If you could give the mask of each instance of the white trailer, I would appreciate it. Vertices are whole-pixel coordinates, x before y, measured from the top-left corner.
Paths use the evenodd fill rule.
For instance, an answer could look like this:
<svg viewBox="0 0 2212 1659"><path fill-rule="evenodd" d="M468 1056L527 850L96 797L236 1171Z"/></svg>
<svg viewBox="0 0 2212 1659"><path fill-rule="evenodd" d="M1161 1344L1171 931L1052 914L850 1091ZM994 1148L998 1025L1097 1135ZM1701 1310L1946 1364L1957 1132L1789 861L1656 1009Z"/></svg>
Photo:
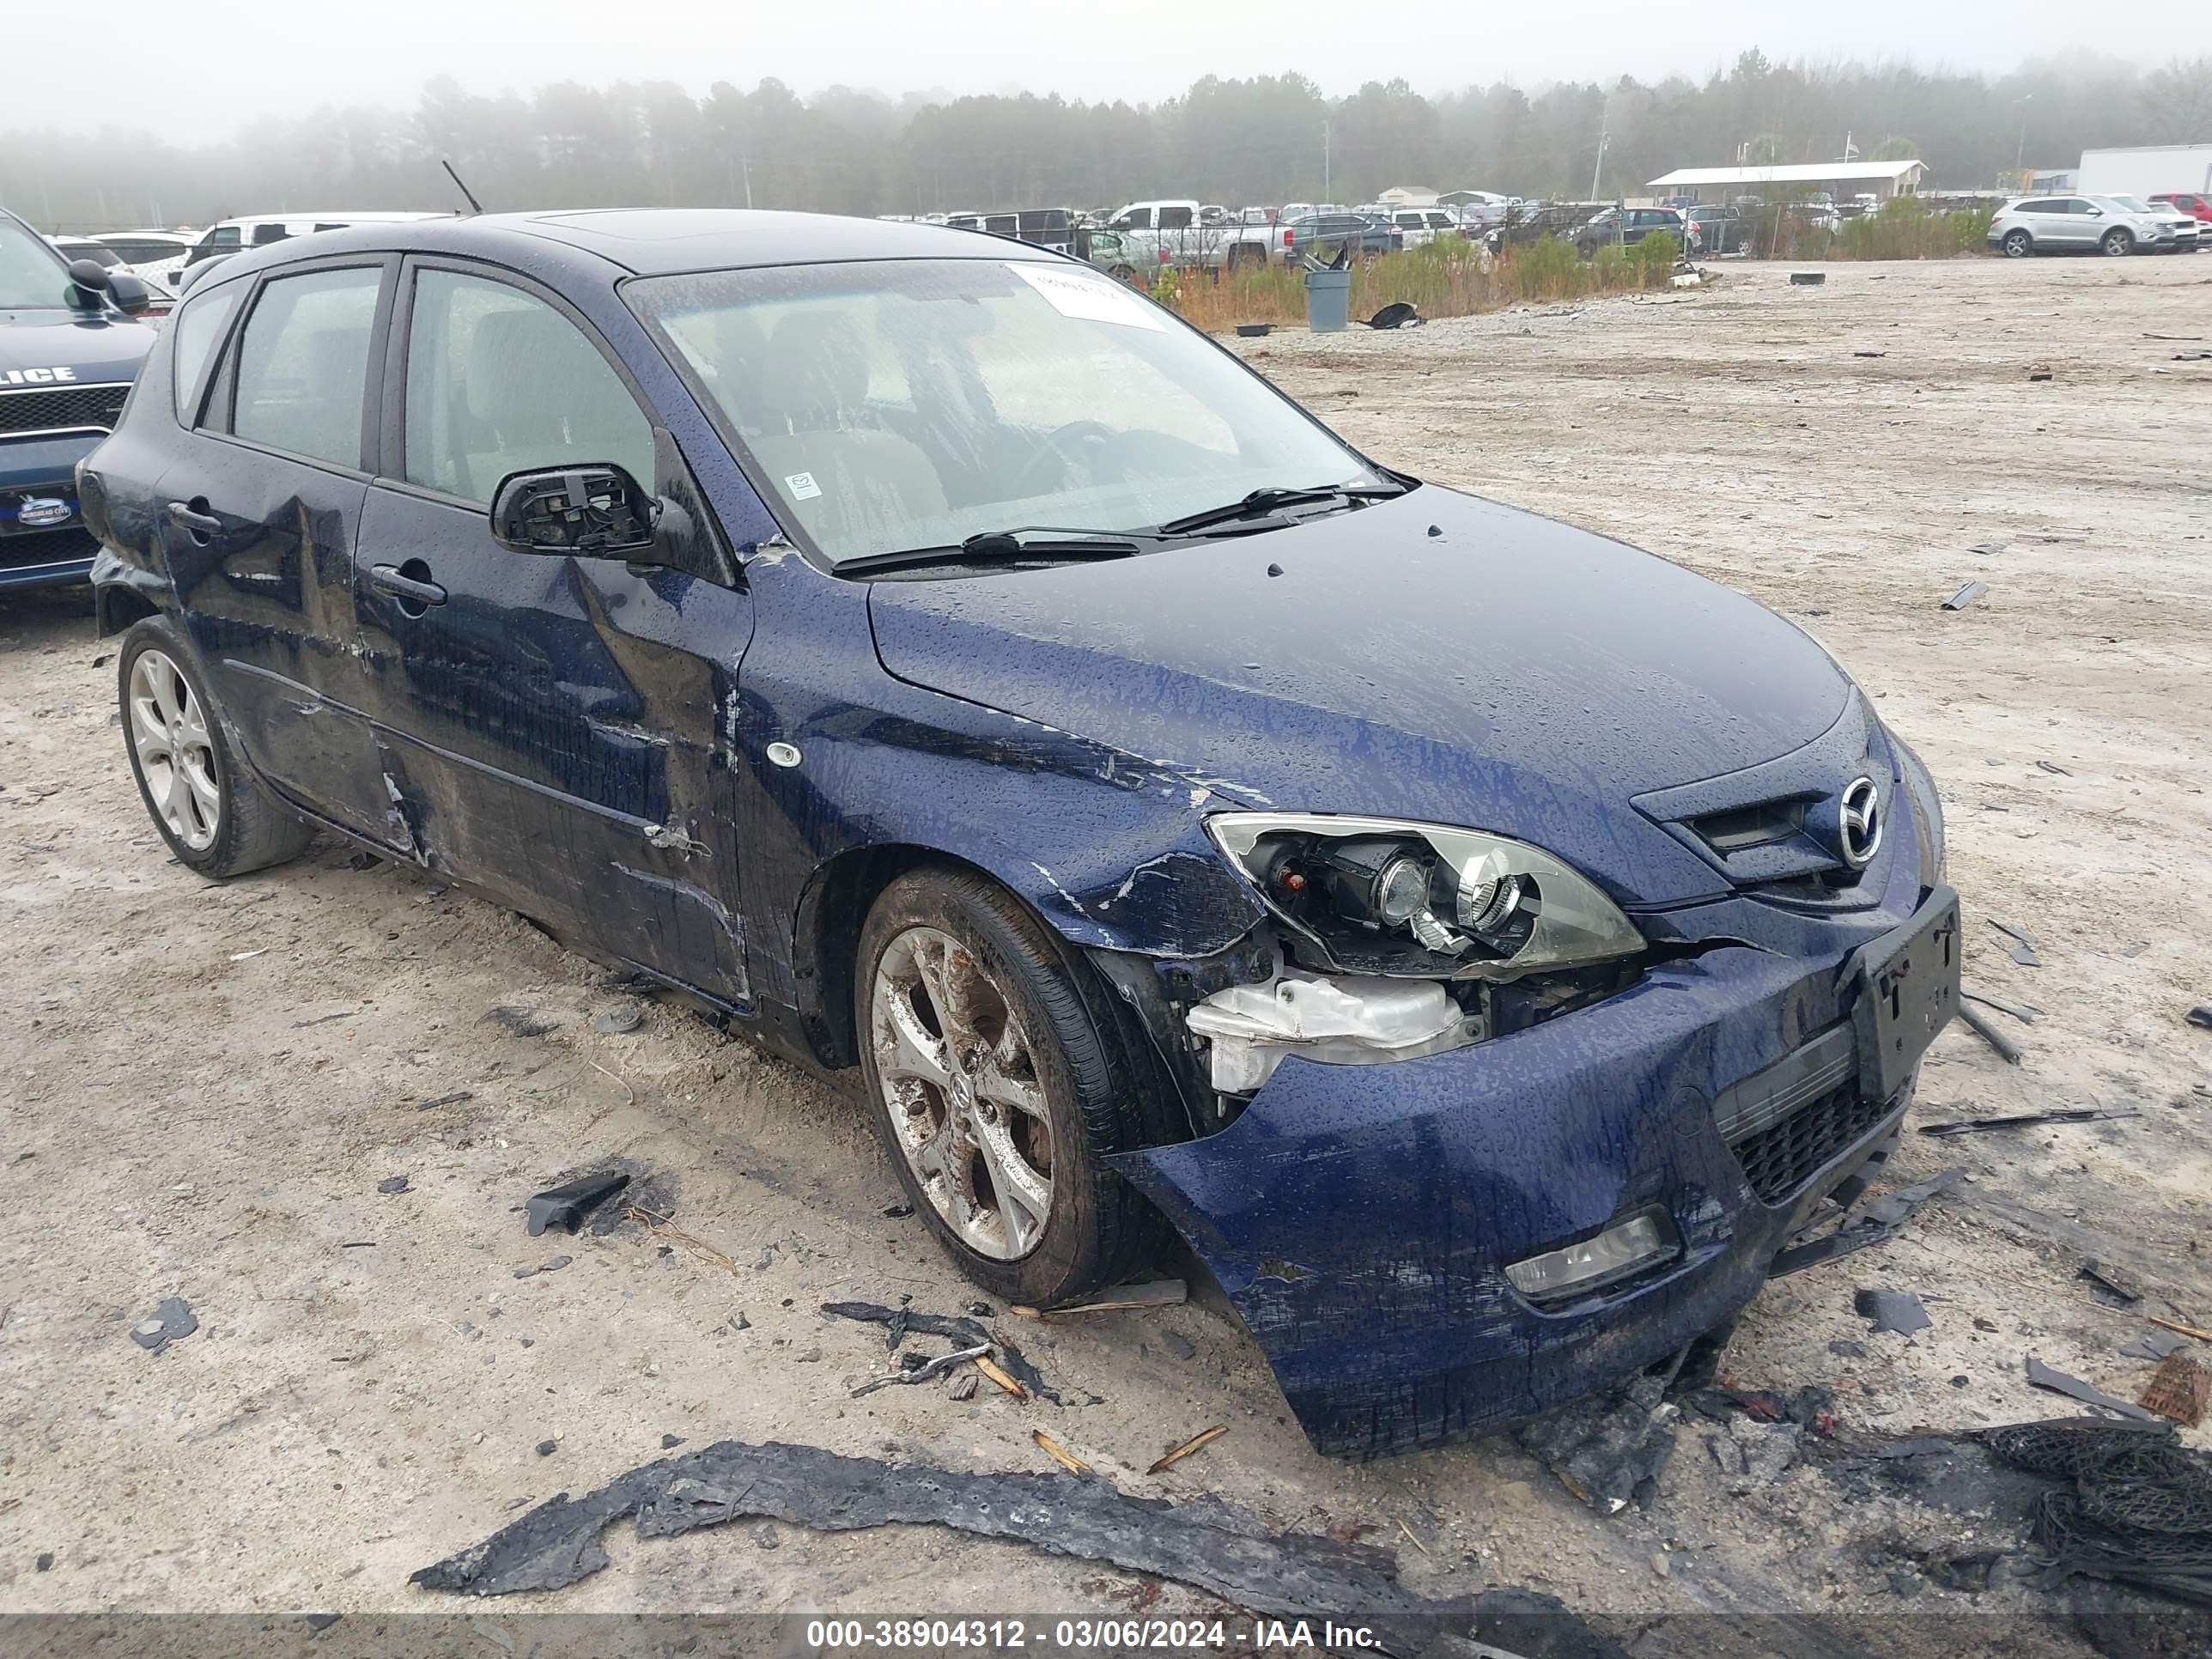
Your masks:
<svg viewBox="0 0 2212 1659"><path fill-rule="evenodd" d="M2172 193L2212 194L2212 143L2094 149L2083 151L2075 191L2082 195L2127 194L2142 198Z"/></svg>

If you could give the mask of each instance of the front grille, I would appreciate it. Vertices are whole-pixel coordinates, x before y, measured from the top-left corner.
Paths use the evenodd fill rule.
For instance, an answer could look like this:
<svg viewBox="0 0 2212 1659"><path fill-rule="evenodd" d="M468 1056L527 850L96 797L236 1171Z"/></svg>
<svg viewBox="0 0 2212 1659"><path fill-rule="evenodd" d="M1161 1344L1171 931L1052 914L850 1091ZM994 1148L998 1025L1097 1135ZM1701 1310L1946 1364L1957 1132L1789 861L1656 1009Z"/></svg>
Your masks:
<svg viewBox="0 0 2212 1659"><path fill-rule="evenodd" d="M100 550L99 541L80 526L48 532L31 532L0 538L0 572L37 565L94 557Z"/></svg>
<svg viewBox="0 0 2212 1659"><path fill-rule="evenodd" d="M1860 1098L1856 1078L1731 1146L1750 1185L1762 1201L1773 1206L1787 1200L1824 1165L1873 1128L1891 1110L1891 1103Z"/></svg>
<svg viewBox="0 0 2212 1659"><path fill-rule="evenodd" d="M51 430L94 428L111 431L119 416L130 388L128 382L0 392L0 435Z"/></svg>

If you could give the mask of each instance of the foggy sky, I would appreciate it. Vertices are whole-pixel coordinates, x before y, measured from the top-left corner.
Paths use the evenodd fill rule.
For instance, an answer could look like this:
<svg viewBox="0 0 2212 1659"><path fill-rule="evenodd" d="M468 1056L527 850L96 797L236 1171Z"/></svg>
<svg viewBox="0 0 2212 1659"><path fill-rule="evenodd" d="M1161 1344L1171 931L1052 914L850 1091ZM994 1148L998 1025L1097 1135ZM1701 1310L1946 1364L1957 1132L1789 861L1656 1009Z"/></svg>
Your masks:
<svg viewBox="0 0 2212 1659"><path fill-rule="evenodd" d="M1072 4L1066 0L383 0L324 8L292 0L193 0L137 14L0 0L0 38L12 66L0 94L0 127L147 128L182 143L230 137L259 114L297 116L329 105L367 104L411 110L425 80L448 73L472 93L526 92L554 82L673 81L696 95L719 79L746 88L771 75L804 95L836 83L899 94L1056 92L1070 99L1158 101L1201 77L1299 71L1339 96L1370 80L1402 76L1425 93L1476 84L1708 75L1754 44L1773 59L1909 59L1922 67L1997 72L2076 47L2150 66L2212 50L2212 7L2179 0L1699 0L1672 7L1644 0L1589 0L1573 8L1461 0L1127 0Z"/></svg>

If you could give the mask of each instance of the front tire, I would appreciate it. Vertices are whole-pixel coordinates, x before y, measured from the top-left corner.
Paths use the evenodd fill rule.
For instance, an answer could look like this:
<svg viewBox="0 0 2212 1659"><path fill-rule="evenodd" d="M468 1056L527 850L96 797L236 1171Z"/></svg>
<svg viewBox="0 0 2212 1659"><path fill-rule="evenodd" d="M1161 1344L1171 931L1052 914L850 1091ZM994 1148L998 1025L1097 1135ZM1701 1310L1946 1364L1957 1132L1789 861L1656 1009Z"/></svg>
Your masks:
<svg viewBox="0 0 2212 1659"><path fill-rule="evenodd" d="M289 860L307 848L315 830L283 805L250 769L240 763L229 742L220 713L188 648L166 617L143 618L125 635L118 657L118 695L129 763L150 817L179 863L204 876L218 881Z"/></svg>
<svg viewBox="0 0 2212 1659"><path fill-rule="evenodd" d="M1106 1155L1173 1138L1162 1093L1125 1012L1085 964L1003 890L969 871L927 866L896 878L874 903L862 933L854 982L861 1061L879 1135L908 1199L967 1277L1007 1301L1039 1307L1067 1301L1124 1278L1159 1247L1158 1216L1104 1162Z"/></svg>
<svg viewBox="0 0 2212 1659"><path fill-rule="evenodd" d="M2033 252L2033 240L2029 233L2023 229L2015 229L2008 233L2002 240L2002 249L2006 257L2014 258L2028 258Z"/></svg>
<svg viewBox="0 0 2212 1659"><path fill-rule="evenodd" d="M2125 257L2134 252L2134 238L2125 228L2116 228L2106 233L2100 244L2100 251L2108 257Z"/></svg>

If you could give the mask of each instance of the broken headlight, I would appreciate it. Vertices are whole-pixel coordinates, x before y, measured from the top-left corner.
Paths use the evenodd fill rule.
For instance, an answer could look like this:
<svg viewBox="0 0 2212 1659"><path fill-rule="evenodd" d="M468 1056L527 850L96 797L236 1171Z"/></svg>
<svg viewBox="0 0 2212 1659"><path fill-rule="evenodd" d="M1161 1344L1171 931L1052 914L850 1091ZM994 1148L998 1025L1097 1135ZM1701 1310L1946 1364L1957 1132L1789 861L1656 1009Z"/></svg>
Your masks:
<svg viewBox="0 0 2212 1659"><path fill-rule="evenodd" d="M1441 826L1318 814L1224 813L1206 820L1213 840L1251 878L1269 906L1321 958L1310 965L1344 972L1441 978L1512 979L1530 972L1593 963L1638 953L1646 942L1620 910L1587 878L1540 848L1492 834Z"/></svg>

